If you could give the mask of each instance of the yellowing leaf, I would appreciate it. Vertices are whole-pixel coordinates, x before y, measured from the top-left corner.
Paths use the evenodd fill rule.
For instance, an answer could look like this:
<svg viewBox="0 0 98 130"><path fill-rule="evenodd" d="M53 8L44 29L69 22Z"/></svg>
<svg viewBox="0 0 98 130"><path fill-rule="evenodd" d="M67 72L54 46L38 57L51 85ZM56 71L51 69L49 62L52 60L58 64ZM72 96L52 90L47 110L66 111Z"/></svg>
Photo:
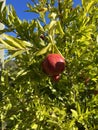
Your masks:
<svg viewBox="0 0 98 130"><path fill-rule="evenodd" d="M59 21L57 23L57 28L55 29L57 29L59 34L64 35L64 34L63 30Z"/></svg>
<svg viewBox="0 0 98 130"><path fill-rule="evenodd" d="M54 20L52 21L51 21L48 28L49 28L49 30L54 28L56 24L56 21Z"/></svg>
<svg viewBox="0 0 98 130"><path fill-rule="evenodd" d="M7 34L3 34L3 38L0 38L0 42L5 45L5 48L9 50L19 50L26 49L28 47L32 47L32 44L26 41L24 41L14 37L6 35Z"/></svg>
<svg viewBox="0 0 98 130"><path fill-rule="evenodd" d="M71 108L72 116L77 119L78 118L78 114L77 111L76 111L72 109Z"/></svg>
<svg viewBox="0 0 98 130"><path fill-rule="evenodd" d="M41 12L45 13L47 10L47 8L39 8L38 11Z"/></svg>
<svg viewBox="0 0 98 130"><path fill-rule="evenodd" d="M33 130L36 130L38 126L37 124L32 124L31 127Z"/></svg>
<svg viewBox="0 0 98 130"><path fill-rule="evenodd" d="M87 13L91 7L94 3L94 0L90 0L92 1L88 2L88 6L87 4L86 8Z"/></svg>
<svg viewBox="0 0 98 130"><path fill-rule="evenodd" d="M37 23L39 28L43 33L44 31L44 29L38 20L37 19Z"/></svg>
<svg viewBox="0 0 98 130"><path fill-rule="evenodd" d="M15 47L10 46L10 45L1 38L0 37L0 42L4 45L6 49L12 50L16 50Z"/></svg>
<svg viewBox="0 0 98 130"><path fill-rule="evenodd" d="M16 42L14 37L3 34L5 35L3 35L5 39L6 38L9 42L10 40L10 44L15 47L20 49L24 49L23 48L20 44Z"/></svg>
<svg viewBox="0 0 98 130"><path fill-rule="evenodd" d="M96 39L97 45L98 43L98 36L97 34Z"/></svg>
<svg viewBox="0 0 98 130"><path fill-rule="evenodd" d="M50 18L55 19L57 14L53 12L47 16Z"/></svg>

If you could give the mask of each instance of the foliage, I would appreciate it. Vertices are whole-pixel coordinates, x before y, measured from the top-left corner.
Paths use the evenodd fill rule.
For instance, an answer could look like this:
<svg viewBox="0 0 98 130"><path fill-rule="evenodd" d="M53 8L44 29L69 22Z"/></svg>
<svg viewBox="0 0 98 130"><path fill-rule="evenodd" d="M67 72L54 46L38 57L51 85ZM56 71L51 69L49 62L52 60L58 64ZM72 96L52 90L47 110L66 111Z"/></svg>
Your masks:
<svg viewBox="0 0 98 130"><path fill-rule="evenodd" d="M1 119L3 126L8 130L70 130L97 130L98 128L98 66L98 41L96 40L98 36L98 5L97 0L82 0L81 6L73 7L73 0L61 0L55 1L39 0L37 3L33 0L31 5L30 3L27 4L28 8L27 12L37 13L38 18L30 21L20 20L12 6L6 6L0 15L1 22L5 25L5 29L0 31L0 32L4 38L0 38L0 41L8 51L8 55L9 57L6 62L12 59L12 61L16 63L16 67L8 67L2 71L1 84L2 101L0 104ZM65 59L67 64L66 68L59 81L55 82L51 81L50 77L44 74L41 68L41 64L45 56L50 53L60 53ZM14 32L13 36L6 34L2 34L7 32Z"/></svg>

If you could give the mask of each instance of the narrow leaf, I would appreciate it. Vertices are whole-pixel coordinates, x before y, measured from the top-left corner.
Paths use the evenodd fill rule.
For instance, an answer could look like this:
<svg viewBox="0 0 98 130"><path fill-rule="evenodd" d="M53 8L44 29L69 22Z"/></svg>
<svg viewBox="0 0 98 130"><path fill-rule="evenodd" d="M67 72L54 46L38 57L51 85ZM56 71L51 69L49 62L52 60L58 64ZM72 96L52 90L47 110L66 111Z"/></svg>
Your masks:
<svg viewBox="0 0 98 130"><path fill-rule="evenodd" d="M49 26L49 30L55 27L56 23L56 21L54 20L50 22Z"/></svg>
<svg viewBox="0 0 98 130"><path fill-rule="evenodd" d="M1 38L0 37L0 42L4 45L6 49L12 50L16 50L16 48L11 46Z"/></svg>
<svg viewBox="0 0 98 130"><path fill-rule="evenodd" d="M59 34L64 35L64 34L63 30L59 21L57 23L57 29L59 33Z"/></svg>
<svg viewBox="0 0 98 130"><path fill-rule="evenodd" d="M63 57L63 56L55 44L54 45L54 51L59 54Z"/></svg>
<svg viewBox="0 0 98 130"><path fill-rule="evenodd" d="M39 56L45 54L49 49L51 44L47 44L49 45L45 47L41 50L36 53L36 56Z"/></svg>
<svg viewBox="0 0 98 130"><path fill-rule="evenodd" d="M3 34L4 38L5 38L11 42L9 43L13 44L11 45L20 49L24 49L23 48L19 43L17 43L14 37Z"/></svg>
<svg viewBox="0 0 98 130"><path fill-rule="evenodd" d="M77 111L76 111L72 109L71 108L72 115L76 120L78 118L78 114Z"/></svg>
<svg viewBox="0 0 98 130"><path fill-rule="evenodd" d="M6 63L17 56L20 55L24 52L26 51L24 50L20 50L16 52L10 56L11 57L4 62Z"/></svg>
<svg viewBox="0 0 98 130"><path fill-rule="evenodd" d="M38 19L37 22L39 28L43 33L44 31L44 30L42 26L39 21Z"/></svg>

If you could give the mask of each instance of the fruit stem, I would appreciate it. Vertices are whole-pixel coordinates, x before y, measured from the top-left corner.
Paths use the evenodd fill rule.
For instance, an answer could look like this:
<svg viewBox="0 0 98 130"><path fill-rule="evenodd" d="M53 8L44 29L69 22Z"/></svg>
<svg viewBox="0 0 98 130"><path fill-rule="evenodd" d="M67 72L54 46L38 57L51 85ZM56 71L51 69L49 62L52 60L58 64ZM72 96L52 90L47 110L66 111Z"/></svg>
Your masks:
<svg viewBox="0 0 98 130"><path fill-rule="evenodd" d="M55 45L53 36L50 35L49 37L50 37L51 49L51 50L53 54L55 49L54 48Z"/></svg>

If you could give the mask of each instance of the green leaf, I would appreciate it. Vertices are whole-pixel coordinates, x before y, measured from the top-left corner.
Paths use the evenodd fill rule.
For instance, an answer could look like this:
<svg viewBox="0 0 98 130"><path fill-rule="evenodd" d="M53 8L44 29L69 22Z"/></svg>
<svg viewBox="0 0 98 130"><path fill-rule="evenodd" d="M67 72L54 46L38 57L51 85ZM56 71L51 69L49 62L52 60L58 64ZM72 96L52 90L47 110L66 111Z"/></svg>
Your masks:
<svg viewBox="0 0 98 130"><path fill-rule="evenodd" d="M37 124L33 123L32 125L31 123L31 128L34 130L36 130L38 126Z"/></svg>
<svg viewBox="0 0 98 130"><path fill-rule="evenodd" d="M58 130L60 130L61 127L60 126L58 123L58 122L51 120L47 120L47 121L49 124L57 126Z"/></svg>
<svg viewBox="0 0 98 130"><path fill-rule="evenodd" d="M52 12L52 13L48 15L48 17L54 19L54 21L57 15L56 13Z"/></svg>
<svg viewBox="0 0 98 130"><path fill-rule="evenodd" d="M5 47L5 49L14 50L16 50L16 48L10 45L1 38L0 37L0 41Z"/></svg>
<svg viewBox="0 0 98 130"><path fill-rule="evenodd" d="M81 108L79 103L77 102L76 101L77 111L80 116L81 112Z"/></svg>
<svg viewBox="0 0 98 130"><path fill-rule="evenodd" d="M17 51L8 58L5 62L6 63L17 56L23 54L21 53L25 52L25 50L21 50Z"/></svg>
<svg viewBox="0 0 98 130"><path fill-rule="evenodd" d="M22 70L18 72L16 78L20 76L26 75L27 73L27 71L23 69Z"/></svg>
<svg viewBox="0 0 98 130"><path fill-rule="evenodd" d="M27 3L27 7L30 9L25 11L27 12L31 12L38 13L38 11L35 7L34 9L33 6L29 3Z"/></svg>
<svg viewBox="0 0 98 130"><path fill-rule="evenodd" d="M2 12L4 8L5 4L5 0L2 1L2 0L0 2L0 11Z"/></svg>
<svg viewBox="0 0 98 130"><path fill-rule="evenodd" d="M13 46L20 49L24 49L23 48L18 42L15 41L20 41L15 39L17 38L14 38L14 37L3 34L4 38L5 38L10 42L11 46Z"/></svg>
<svg viewBox="0 0 98 130"><path fill-rule="evenodd" d="M17 38L15 38L11 36L9 36L5 34L1 35L3 36L3 39L0 39L0 40L6 47L6 49L16 50L19 49L26 49L28 47L32 47L32 43L31 45L29 42L21 40Z"/></svg>
<svg viewBox="0 0 98 130"><path fill-rule="evenodd" d="M96 39L97 45L98 43L98 36L97 34Z"/></svg>
<svg viewBox="0 0 98 130"><path fill-rule="evenodd" d="M40 23L38 19L37 21L38 27L40 31L44 32L44 29Z"/></svg>
<svg viewBox="0 0 98 130"><path fill-rule="evenodd" d="M47 46L40 50L36 53L36 56L39 56L44 54L48 52L51 46L51 44L48 44Z"/></svg>
<svg viewBox="0 0 98 130"><path fill-rule="evenodd" d="M59 20L58 22L57 20L57 28L55 29L57 29L59 34L62 36L64 35L64 33L62 27Z"/></svg>
<svg viewBox="0 0 98 130"><path fill-rule="evenodd" d="M86 6L86 11L88 12L92 6L94 4L95 0L92 0L89 2L88 3Z"/></svg>
<svg viewBox="0 0 98 130"><path fill-rule="evenodd" d="M54 20L52 21L51 21L48 27L49 30L53 29L55 27L56 23L56 21Z"/></svg>
<svg viewBox="0 0 98 130"><path fill-rule="evenodd" d="M75 119L71 120L71 121L69 125L70 129L71 128L75 125Z"/></svg>
<svg viewBox="0 0 98 130"><path fill-rule="evenodd" d="M63 56L57 47L55 43L53 46L54 50L54 52L60 54L63 58Z"/></svg>
<svg viewBox="0 0 98 130"><path fill-rule="evenodd" d="M78 119L78 115L77 111L76 111L72 109L71 108L72 116L76 119Z"/></svg>

